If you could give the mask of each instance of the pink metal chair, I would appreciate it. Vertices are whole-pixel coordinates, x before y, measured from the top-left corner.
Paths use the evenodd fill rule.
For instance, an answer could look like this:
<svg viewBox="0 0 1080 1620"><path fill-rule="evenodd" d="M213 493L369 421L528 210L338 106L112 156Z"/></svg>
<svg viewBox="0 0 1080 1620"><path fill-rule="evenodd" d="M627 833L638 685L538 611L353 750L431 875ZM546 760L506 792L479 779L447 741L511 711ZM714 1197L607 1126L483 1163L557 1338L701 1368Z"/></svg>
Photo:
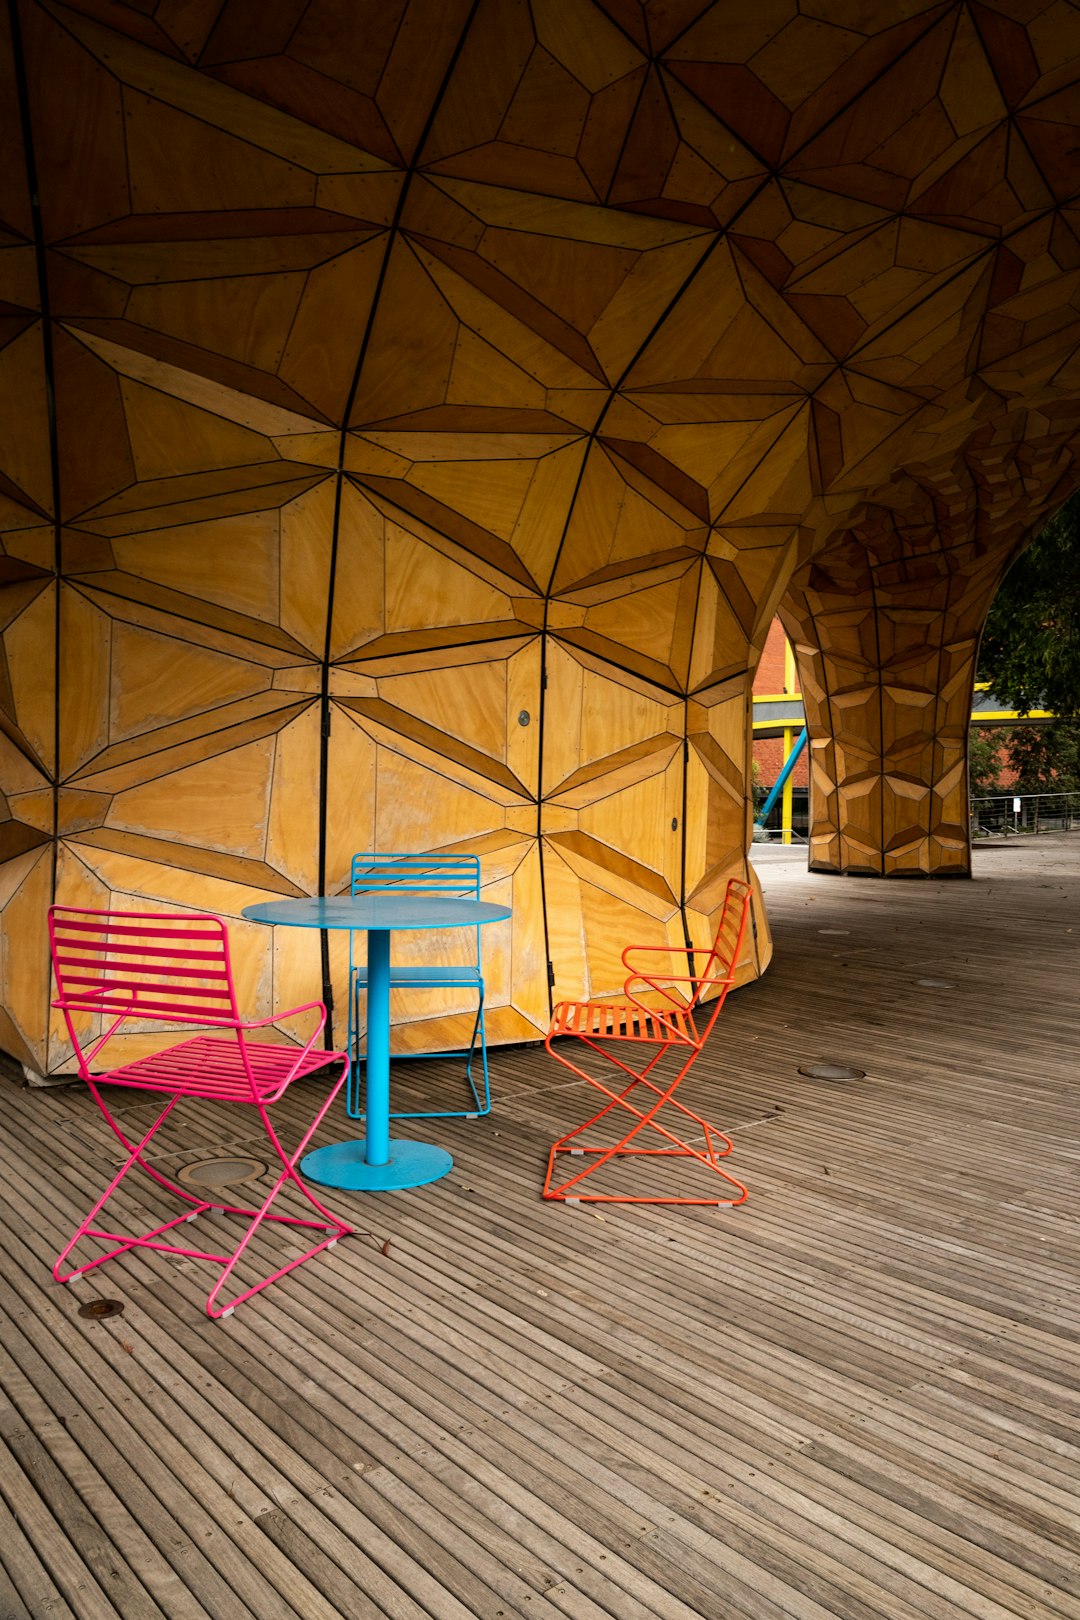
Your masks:
<svg viewBox="0 0 1080 1620"><path fill-rule="evenodd" d="M597 1113L559 1139L550 1150L542 1196L565 1202L736 1205L748 1198L747 1189L716 1162L733 1150L730 1138L678 1101L673 1095L706 1044L734 979L749 916L751 890L748 883L733 878L728 881L720 924L710 951L697 953L687 946L628 946L621 959L630 972L621 997L557 1004L545 1043L550 1055L610 1099ZM591 1192L587 1180L613 1161L637 1157L648 1159L692 1159L730 1186L717 1196L646 1195ZM568 1038L575 1038L631 1079L618 1091L570 1059ZM577 1139L613 1114L621 1129L628 1114L634 1123L612 1146L584 1145ZM671 1080L659 1085L653 1072L668 1053L675 1054L680 1066ZM631 1044L643 1048L640 1071L617 1054ZM556 1180L556 1165L568 1158L585 1162L564 1180ZM705 1012L701 1000L708 990L719 992ZM708 956L700 973L695 970L695 954ZM696 1134L703 1146L691 1146L684 1134ZM659 1137L664 1145L640 1145ZM641 1087L641 1107L634 1098ZM651 991L652 1004L641 998Z"/></svg>
<svg viewBox="0 0 1080 1620"><path fill-rule="evenodd" d="M205 1303L210 1317L229 1316L236 1306L353 1230L323 1206L297 1174L296 1166L310 1139L346 1079L348 1054L314 1048L327 1016L323 1003L313 1002L259 1021L242 1021L238 1011L225 922L213 915L103 911L54 906L49 913L49 931L58 997L53 1005L63 1011L80 1072L128 1157L58 1257L52 1275L63 1283L139 1246L216 1263L223 1268ZM250 1104L257 1110L281 1170L258 1209L197 1198L145 1158L158 1131L183 1098ZM95 1225L99 1212L136 1166L188 1206L177 1217L133 1238ZM218 1294L264 1222L325 1234L318 1243L221 1305ZM167 1049L94 1075L90 1067L121 1026L131 1019L161 1021L224 1032L197 1035ZM294 1081L332 1064L340 1070L321 1097L316 1115L291 1153L285 1151L267 1112ZM166 1233L210 1210L243 1217L247 1223L237 1247L228 1253L209 1252L165 1241ZM108 1108L98 1088L106 1084L165 1094L169 1099L148 1131L133 1143ZM304 1045L248 1040L248 1033L310 1011L319 1014L314 1030ZM324 1220L269 1213L274 1200L291 1184ZM65 1269L67 1257L83 1237L117 1245L85 1263ZM106 1026L85 1050L75 1023L78 1015L95 1014Z"/></svg>

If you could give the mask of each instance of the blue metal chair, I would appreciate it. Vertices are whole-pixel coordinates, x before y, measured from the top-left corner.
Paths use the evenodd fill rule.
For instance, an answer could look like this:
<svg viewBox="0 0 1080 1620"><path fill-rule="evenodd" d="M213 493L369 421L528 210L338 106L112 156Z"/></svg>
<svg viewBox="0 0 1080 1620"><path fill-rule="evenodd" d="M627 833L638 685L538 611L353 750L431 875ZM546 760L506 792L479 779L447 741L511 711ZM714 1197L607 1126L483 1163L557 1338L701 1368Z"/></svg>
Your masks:
<svg viewBox="0 0 1080 1620"><path fill-rule="evenodd" d="M391 1112L389 1118L476 1118L490 1113L490 1088L484 1020L484 982L481 963L480 927L475 928L475 951L474 958L459 965L391 965L390 987L426 990L464 987L476 991L478 1005L469 1046L428 1052L414 1051L390 1055L411 1058L466 1057L466 1077L472 1098L472 1107ZM476 855L360 852L352 859L350 894L378 893L409 894L426 897L480 899L480 862ZM354 935L350 933L348 1052L359 1059L359 997L367 990L367 965L354 957ZM358 1061L350 1066L346 1109L351 1118L364 1118L363 1089ZM481 1056L482 1085L474 1079L473 1066L478 1042ZM467 939L471 930L454 930Z"/></svg>

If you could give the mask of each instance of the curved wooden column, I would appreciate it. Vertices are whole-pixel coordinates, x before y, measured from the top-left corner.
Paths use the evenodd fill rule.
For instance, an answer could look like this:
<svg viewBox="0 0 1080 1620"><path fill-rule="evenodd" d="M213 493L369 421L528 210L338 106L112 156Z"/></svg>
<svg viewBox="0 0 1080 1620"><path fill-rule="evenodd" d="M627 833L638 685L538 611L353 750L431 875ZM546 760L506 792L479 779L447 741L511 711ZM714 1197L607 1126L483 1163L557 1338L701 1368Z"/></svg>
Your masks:
<svg viewBox="0 0 1080 1620"><path fill-rule="evenodd" d="M899 479L894 493L910 505L872 506L858 527L841 535L792 580L780 613L796 649L810 748L810 867L816 871L889 877L971 875L967 753L978 646L983 624L1001 576L1026 539L1080 482L1079 448L1071 411L1058 421L1059 432L1022 446L1007 431L969 446L965 463L945 480L940 469L922 468L920 481Z"/></svg>

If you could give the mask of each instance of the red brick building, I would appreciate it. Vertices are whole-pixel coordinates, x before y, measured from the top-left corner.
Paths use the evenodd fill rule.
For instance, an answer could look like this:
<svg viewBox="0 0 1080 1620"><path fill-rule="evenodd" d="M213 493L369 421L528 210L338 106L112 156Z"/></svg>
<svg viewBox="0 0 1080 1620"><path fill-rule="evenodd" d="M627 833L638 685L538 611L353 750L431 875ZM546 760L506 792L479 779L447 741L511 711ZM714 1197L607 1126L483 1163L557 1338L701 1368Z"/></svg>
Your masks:
<svg viewBox="0 0 1080 1620"><path fill-rule="evenodd" d="M773 619L754 681L754 696L779 695L789 690L785 683L785 651L786 637L779 619ZM779 774L784 760L784 744L782 736L770 737L754 737L753 756L758 768L758 781L761 786L771 787ZM805 749L792 772L793 787L807 789L809 784L808 755ZM796 673L793 690L798 691Z"/></svg>

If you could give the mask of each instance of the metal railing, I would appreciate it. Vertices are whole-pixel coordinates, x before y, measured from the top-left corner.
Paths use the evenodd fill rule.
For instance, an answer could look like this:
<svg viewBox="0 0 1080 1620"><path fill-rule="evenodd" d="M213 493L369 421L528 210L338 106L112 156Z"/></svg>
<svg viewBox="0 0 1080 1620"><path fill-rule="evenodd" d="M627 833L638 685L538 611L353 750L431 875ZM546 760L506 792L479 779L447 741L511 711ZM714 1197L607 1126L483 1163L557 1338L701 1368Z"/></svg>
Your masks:
<svg viewBox="0 0 1080 1620"><path fill-rule="evenodd" d="M970 799L972 838L1000 835L1036 835L1042 832L1080 830L1080 792L1020 794L1007 793Z"/></svg>

